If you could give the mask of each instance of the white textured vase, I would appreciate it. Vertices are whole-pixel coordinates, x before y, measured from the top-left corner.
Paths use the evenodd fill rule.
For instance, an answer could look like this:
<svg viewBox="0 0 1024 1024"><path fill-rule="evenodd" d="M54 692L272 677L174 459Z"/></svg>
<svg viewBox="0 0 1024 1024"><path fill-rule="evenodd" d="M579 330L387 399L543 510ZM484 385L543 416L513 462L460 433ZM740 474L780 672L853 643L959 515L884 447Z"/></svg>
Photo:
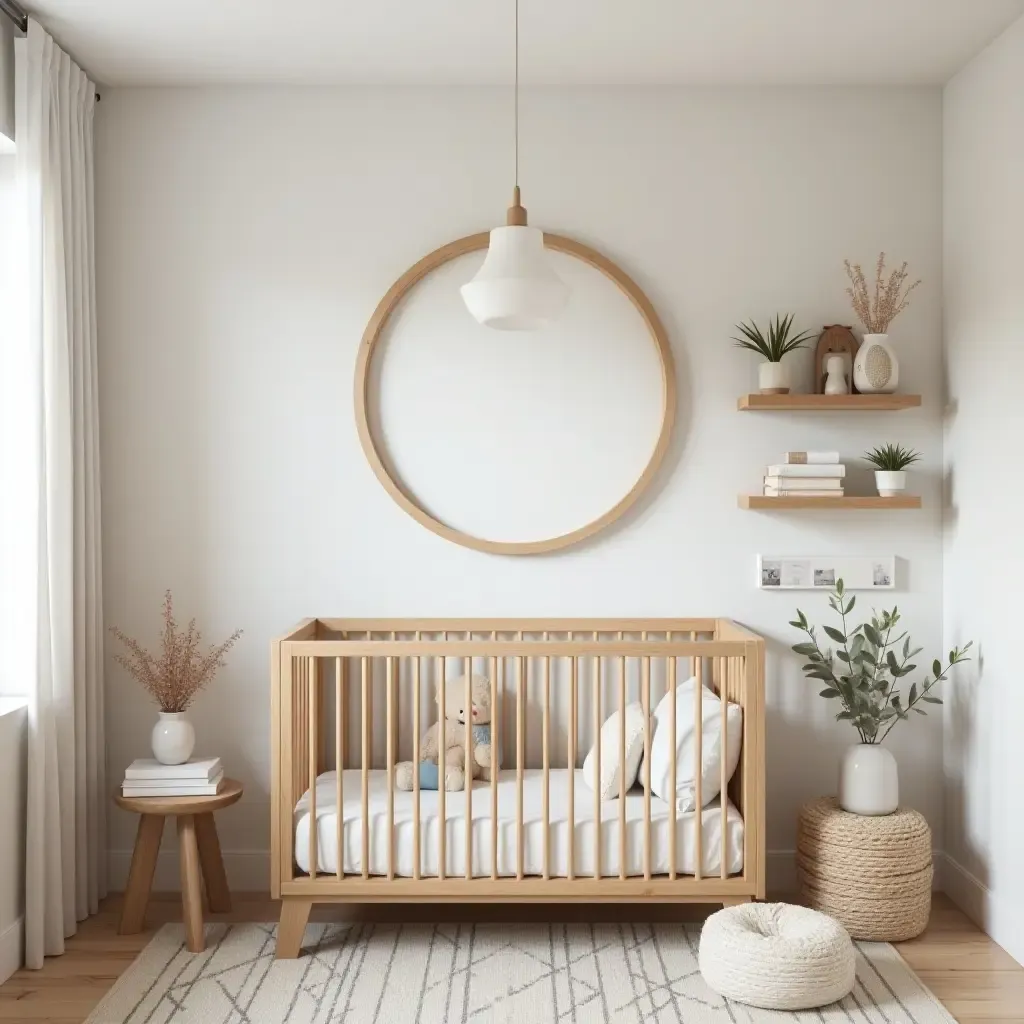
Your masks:
<svg viewBox="0 0 1024 1024"><path fill-rule="evenodd" d="M876 486L879 496L886 497L898 496L903 493L906 487L907 472L903 470L897 471L887 471L875 470L875 476Z"/></svg>
<svg viewBox="0 0 1024 1024"><path fill-rule="evenodd" d="M790 391L790 382L788 368L781 362L765 362L759 365L759 386L761 394L784 394Z"/></svg>
<svg viewBox="0 0 1024 1024"><path fill-rule="evenodd" d="M888 334L865 334L854 358L853 373L853 381L858 391L864 394L878 393L885 394L893 393L897 390L899 374L899 363L894 351L888 342Z"/></svg>
<svg viewBox="0 0 1024 1024"><path fill-rule="evenodd" d="M889 814L897 810L899 802L897 762L889 750L878 744L857 744L847 748L840 766L839 787L839 804L846 811L860 815L877 816Z"/></svg>
<svg viewBox="0 0 1024 1024"><path fill-rule="evenodd" d="M191 723L183 713L169 713L161 712L151 734L151 743L154 756L161 764L172 765L184 763L192 756L195 743L195 732Z"/></svg>

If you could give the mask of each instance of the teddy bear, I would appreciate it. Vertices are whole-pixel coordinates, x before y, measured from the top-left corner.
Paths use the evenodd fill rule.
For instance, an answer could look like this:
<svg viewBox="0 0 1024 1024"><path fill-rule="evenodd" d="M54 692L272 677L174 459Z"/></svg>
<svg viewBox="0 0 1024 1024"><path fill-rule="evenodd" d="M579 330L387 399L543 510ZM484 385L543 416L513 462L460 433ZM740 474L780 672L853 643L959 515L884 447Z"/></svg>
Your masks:
<svg viewBox="0 0 1024 1024"><path fill-rule="evenodd" d="M466 777L490 779L491 753L491 700L489 679L473 672L471 686L471 712L473 748L468 758L465 751L466 695L466 681L464 676L445 682L445 723L444 786L446 791L459 791L465 789ZM395 786L401 790L412 790L414 786L414 772L419 772L421 789L437 789L439 785L439 723L435 723L425 732L420 745L420 763L417 767L412 761L399 762L395 767ZM440 708L440 690L435 695Z"/></svg>

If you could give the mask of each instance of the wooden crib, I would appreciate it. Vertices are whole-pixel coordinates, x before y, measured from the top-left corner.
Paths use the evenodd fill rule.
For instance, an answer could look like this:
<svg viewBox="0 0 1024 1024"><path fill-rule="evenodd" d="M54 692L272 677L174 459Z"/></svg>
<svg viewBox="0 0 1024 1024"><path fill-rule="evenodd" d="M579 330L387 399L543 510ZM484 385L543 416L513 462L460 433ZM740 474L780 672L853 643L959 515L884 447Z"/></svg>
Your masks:
<svg viewBox="0 0 1024 1024"><path fill-rule="evenodd" d="M282 900L277 956L295 958L314 902L705 902L729 904L765 897L764 639L726 619L379 619L309 619L272 644L272 895ZM695 738L695 812L684 826L674 800L656 801L651 794L651 712L659 691L670 699L672 778L676 770L675 686L692 675L743 709L741 761L727 786L723 757L720 808L701 803L701 729ZM471 794L421 791L416 775L412 794L396 792L393 766L403 757L419 762L420 737L438 715L433 693L463 674L467 685L474 671L487 677L491 688L493 759L490 781L476 779ZM635 692L647 714L639 792L610 801L578 784L578 767L587 746L596 743L597 777L601 776L601 724L611 711L622 710ZM720 866L710 874L701 869L708 829L720 832ZM677 871L677 841L682 827L697 852L693 872ZM741 868L730 871L725 851L737 811L743 830L736 846ZM524 779L543 805L524 827ZM434 868L424 869L427 824L422 807L429 798ZM532 867L524 858L524 830L540 843ZM668 846L652 859L652 801L655 823ZM324 834L317 802L334 807L333 826ZM565 813L558 839L551 819L554 798ZM509 845L500 852L499 819L504 812ZM695 685L696 722L702 721L702 686ZM331 871L321 867L328 841L335 855ZM396 826L396 796L409 817ZM724 701L720 703L724 747L728 721ZM453 836L461 834L464 851L453 851ZM306 823L297 852L298 820ZM590 833L576 826L586 816Z"/></svg>

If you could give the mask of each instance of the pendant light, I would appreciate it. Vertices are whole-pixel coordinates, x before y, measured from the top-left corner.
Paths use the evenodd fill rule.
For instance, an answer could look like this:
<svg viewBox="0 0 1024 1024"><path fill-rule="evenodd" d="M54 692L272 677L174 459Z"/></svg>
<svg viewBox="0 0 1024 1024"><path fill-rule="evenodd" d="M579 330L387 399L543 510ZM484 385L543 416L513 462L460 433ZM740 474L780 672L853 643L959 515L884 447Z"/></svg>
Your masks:
<svg viewBox="0 0 1024 1024"><path fill-rule="evenodd" d="M527 225L527 210L521 205L518 179L519 161L519 0L515 0L515 181L512 206L508 208L506 226L491 229L487 255L482 266L472 281L460 287L463 299L472 316L483 325L500 330L535 330L557 318L567 302L569 290L551 267L544 245L543 231Z"/></svg>

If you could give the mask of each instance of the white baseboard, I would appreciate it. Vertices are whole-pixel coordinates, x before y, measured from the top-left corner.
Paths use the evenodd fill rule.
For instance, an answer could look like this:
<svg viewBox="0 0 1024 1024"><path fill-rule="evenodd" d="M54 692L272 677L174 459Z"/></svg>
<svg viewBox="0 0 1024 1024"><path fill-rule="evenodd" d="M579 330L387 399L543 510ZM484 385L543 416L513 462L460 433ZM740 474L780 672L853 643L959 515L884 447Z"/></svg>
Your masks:
<svg viewBox="0 0 1024 1024"><path fill-rule="evenodd" d="M223 850L222 855L230 889L236 892L268 892L270 888L270 855L268 850ZM160 849L152 889L157 892L180 891L180 867L177 849ZM112 891L124 891L128 880L132 854L132 850L112 850L108 852L109 886Z"/></svg>
<svg viewBox="0 0 1024 1024"><path fill-rule="evenodd" d="M956 905L1019 963L1024 964L1024 942L1018 910L1015 910L1012 900L1001 899L970 871L950 856L945 855L945 892Z"/></svg>
<svg viewBox="0 0 1024 1024"><path fill-rule="evenodd" d="M19 917L0 933L0 984L7 980L12 974L23 966L23 950L24 925L23 918Z"/></svg>

